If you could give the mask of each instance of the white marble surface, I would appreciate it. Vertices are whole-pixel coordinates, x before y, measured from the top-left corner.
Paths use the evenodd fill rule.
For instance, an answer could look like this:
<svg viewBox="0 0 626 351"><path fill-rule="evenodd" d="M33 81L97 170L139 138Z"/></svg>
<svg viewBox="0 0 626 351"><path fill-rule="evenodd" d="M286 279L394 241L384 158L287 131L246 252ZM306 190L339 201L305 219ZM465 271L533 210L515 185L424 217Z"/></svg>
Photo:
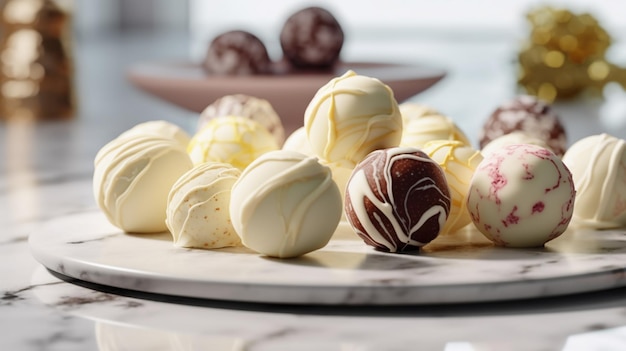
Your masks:
<svg viewBox="0 0 626 351"><path fill-rule="evenodd" d="M33 256L47 268L62 275L92 283L144 292L186 297L248 302L337 305L387 305L485 302L555 296L608 289L626 286L626 234L625 230L599 231L572 227L557 239L540 248L520 249L495 247L472 227L452 235L441 236L424 247L419 253L391 254L373 250L349 230L339 231L324 248L298 258L286 259L271 259L243 247L208 250L175 248L170 233L133 235L127 234L113 226L99 210L54 218L30 235L29 242Z"/></svg>
<svg viewBox="0 0 626 351"><path fill-rule="evenodd" d="M137 92L125 81L124 67L134 62L157 58L178 60L188 47L185 38L164 36L152 37L125 37L114 40L108 38L76 43L80 112L75 120L55 123L4 123L0 125L0 226L0 350L203 350L483 350L622 350L626 348L626 289L622 288L571 296L510 302L427 306L359 307L339 306L327 307L231 303L127 295L119 290L100 291L59 280L48 273L32 256L27 242L29 234L39 230L46 221L60 217L94 211L95 207L91 192L92 160L98 148L119 133L137 123L154 119L165 119L190 128L195 124L192 115ZM429 103L452 116L474 141L484 117L496 104L515 93L511 72L512 44L451 39L446 42L433 41L352 43L346 54L350 59L366 56L375 59L388 55L444 65L451 73L444 81L414 99ZM625 119L603 114L606 104L597 100L559 104L571 141L592 133L607 131L622 138L626 137Z"/></svg>

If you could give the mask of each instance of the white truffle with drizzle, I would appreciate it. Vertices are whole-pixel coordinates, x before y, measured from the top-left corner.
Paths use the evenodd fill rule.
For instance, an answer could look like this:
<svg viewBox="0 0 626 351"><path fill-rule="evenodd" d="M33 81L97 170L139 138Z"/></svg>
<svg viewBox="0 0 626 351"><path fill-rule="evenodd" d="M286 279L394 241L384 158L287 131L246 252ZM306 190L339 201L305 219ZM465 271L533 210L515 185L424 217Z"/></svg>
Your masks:
<svg viewBox="0 0 626 351"><path fill-rule="evenodd" d="M320 164L316 158L286 150L278 150L263 154L248 166L234 185L231 193L230 210L232 224L245 246L267 256L283 258L296 257L321 248L327 244L338 225L341 214L341 195L329 168Z"/></svg>

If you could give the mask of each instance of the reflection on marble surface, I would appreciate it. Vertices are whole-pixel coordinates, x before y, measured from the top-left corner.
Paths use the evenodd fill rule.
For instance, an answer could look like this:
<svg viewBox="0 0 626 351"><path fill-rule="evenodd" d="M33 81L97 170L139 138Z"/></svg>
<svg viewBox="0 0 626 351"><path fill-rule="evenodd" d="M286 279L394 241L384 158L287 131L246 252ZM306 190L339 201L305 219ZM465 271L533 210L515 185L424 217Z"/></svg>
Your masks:
<svg viewBox="0 0 626 351"><path fill-rule="evenodd" d="M246 343L238 339L218 336L212 337L201 335L186 334L132 327L122 325L103 322L95 322L95 332L99 350L102 351L118 351L123 350L144 351L161 350L184 351L201 350L224 351L243 351L248 350Z"/></svg>
<svg viewBox="0 0 626 351"><path fill-rule="evenodd" d="M164 334L192 346L201 341L229 347L243 347L247 350L414 350L417 343L424 350L495 350L581 350L576 348L564 349L569 337L588 337L588 333L603 331L608 338L619 338L619 331L613 329L626 323L626 290L620 289L567 297L529 300L503 303L415 306L374 306L365 308L344 306L307 306L231 303L207 300L170 299L161 295L141 296L135 297L132 292L115 289L94 290L77 285L63 283L40 266L32 277L32 290L39 301L70 317L76 316L113 327L104 327L113 333L111 342L124 340L115 336L137 333L138 338L153 333ZM624 348L615 347L603 350L616 351Z"/></svg>

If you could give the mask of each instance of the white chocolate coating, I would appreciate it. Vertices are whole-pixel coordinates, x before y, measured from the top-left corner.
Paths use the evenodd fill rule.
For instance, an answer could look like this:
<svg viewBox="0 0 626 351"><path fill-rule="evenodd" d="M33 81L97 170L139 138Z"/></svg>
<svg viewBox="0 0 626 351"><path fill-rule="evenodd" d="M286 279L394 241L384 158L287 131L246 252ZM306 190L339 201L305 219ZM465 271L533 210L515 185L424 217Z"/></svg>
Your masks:
<svg viewBox="0 0 626 351"><path fill-rule="evenodd" d="M201 130L211 119L232 115L235 116L246 117L259 123L265 127L274 137L278 145L282 145L285 140L285 132L280 118L269 101L259 98L242 94L235 94L221 97L212 103L203 110L198 121L197 131Z"/></svg>
<svg viewBox="0 0 626 351"><path fill-rule="evenodd" d="M166 217L166 224L173 238L174 245L179 247L202 248L208 249L235 246L239 246L241 242L231 223L229 208L231 189L241 172L229 164L206 162L196 166L181 176L172 187L169 193Z"/></svg>
<svg viewBox="0 0 626 351"><path fill-rule="evenodd" d="M345 198L345 193L347 184L354 168L347 168L335 163L326 163L320 160L320 163L330 168L332 175L333 179L339 188L342 202L342 205ZM345 212L341 210L340 226L344 226L344 228L349 228L349 224L345 216ZM348 237L353 237L354 233L350 228ZM337 233L338 237L341 234Z"/></svg>
<svg viewBox="0 0 626 351"><path fill-rule="evenodd" d="M430 107L414 103L405 102L399 106L403 119L403 128L400 146L408 146L420 148L430 141L439 140L444 140L459 141L470 147L471 143L467 137L451 118L443 115Z"/></svg>
<svg viewBox="0 0 626 351"><path fill-rule="evenodd" d="M146 134L135 134L131 133L113 140L103 147L96 156L93 183L94 196L99 206L112 224L127 232L140 233L162 232L167 230L165 222L166 216L167 198L171 187L180 176L192 167L192 163L183 146L175 140Z"/></svg>
<svg viewBox="0 0 626 351"><path fill-rule="evenodd" d="M431 115L441 115L441 113L432 107L424 104L413 102L407 101L399 104L399 109L401 113L403 120L403 124L407 123L411 120L420 118L424 116Z"/></svg>
<svg viewBox="0 0 626 351"><path fill-rule="evenodd" d="M326 162L339 164L345 167L352 168L373 150L397 146L400 142L402 131L402 117L392 91L389 87L377 79L357 74L351 70L340 77L335 78L319 89L305 110L304 124L311 148L315 155Z"/></svg>
<svg viewBox="0 0 626 351"><path fill-rule="evenodd" d="M483 158L482 154L478 151L460 141L438 140L426 143L422 149L425 153L441 166L445 174L450 191L451 199L450 211L447 221L440 234L453 233L471 223L471 219L467 210L466 204L472 176Z"/></svg>
<svg viewBox="0 0 626 351"><path fill-rule="evenodd" d="M191 138L188 133L178 126L172 123L162 120L155 120L153 121L143 122L120 134L120 137L125 137L130 135L145 134L164 137L164 138L173 139L179 142L182 146L186 148Z"/></svg>
<svg viewBox="0 0 626 351"><path fill-rule="evenodd" d="M576 142L568 149L563 157L563 161L571 171L577 191L577 195L573 219L574 223L597 228L613 228L626 226L626 141L606 134L588 136Z"/></svg>
<svg viewBox="0 0 626 351"><path fill-rule="evenodd" d="M510 133L502 135L491 141L487 144L481 149L483 156L487 156L493 152L506 146L517 144L529 144L539 146L550 150L554 152L548 145L545 140L536 137L526 132L522 131L515 131Z"/></svg>
<svg viewBox="0 0 626 351"><path fill-rule="evenodd" d="M284 150L265 153L246 168L234 186L231 193L230 213L233 225L245 246L267 256L284 258L299 256L320 248L326 245L337 227L341 215L342 205L339 189L332 178L330 169L322 165L314 158L295 152Z"/></svg>
<svg viewBox="0 0 626 351"><path fill-rule="evenodd" d="M239 169L244 169L255 159L266 152L279 149L279 147L274 138L264 126L245 117L233 116L226 116L214 119L207 123L204 128L195 134L189 144L187 150L194 164L202 163L207 161L228 163Z"/></svg>
<svg viewBox="0 0 626 351"><path fill-rule="evenodd" d="M528 144L519 144L505 147L491 154L480 163L472 178L467 203L467 207L475 225L483 234L497 245L515 247L533 247L540 246L562 234L568 226L574 209L575 193L573 180L570 172L560 158L547 149Z"/></svg>
<svg viewBox="0 0 626 351"><path fill-rule="evenodd" d="M297 152L304 154L308 156L313 156L314 154L312 150L307 137L305 127L300 127L291 133L287 138L282 146L282 150L289 150Z"/></svg>

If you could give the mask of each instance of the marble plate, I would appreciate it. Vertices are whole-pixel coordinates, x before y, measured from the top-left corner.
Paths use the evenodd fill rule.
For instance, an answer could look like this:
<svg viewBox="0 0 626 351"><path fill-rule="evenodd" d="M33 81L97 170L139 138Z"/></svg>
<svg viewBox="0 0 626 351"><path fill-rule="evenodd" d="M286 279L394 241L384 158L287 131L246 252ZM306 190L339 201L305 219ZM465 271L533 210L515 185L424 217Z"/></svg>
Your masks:
<svg viewBox="0 0 626 351"><path fill-rule="evenodd" d="M374 62L341 62L332 70L321 72L288 72L277 64L274 74L268 75L240 76L208 76L198 64L188 63L154 62L152 63L140 63L130 68L127 75L129 80L138 88L154 96L179 106L198 113L219 97L231 94L245 94L267 99L282 118L286 131L290 132L302 125L305 109L317 90L333 78L342 74L351 69L360 74L377 78L391 87L397 100L403 101L432 86L445 76L444 70L437 68L420 65Z"/></svg>
<svg viewBox="0 0 626 351"><path fill-rule="evenodd" d="M29 242L34 257L47 268L63 275L89 282L144 292L197 298L236 301L295 304L341 304L364 305L429 304L493 301L554 296L626 286L626 232L572 229L543 248L527 249L510 249L494 247L479 234L471 230L440 238L425 247L420 254L392 254L377 252L346 232L339 232L325 248L296 259L273 259L259 255L245 248L231 248L215 250L198 250L175 248L171 242L169 233L149 235L133 235L124 233L110 224L101 212L95 211L55 218L29 237Z"/></svg>

